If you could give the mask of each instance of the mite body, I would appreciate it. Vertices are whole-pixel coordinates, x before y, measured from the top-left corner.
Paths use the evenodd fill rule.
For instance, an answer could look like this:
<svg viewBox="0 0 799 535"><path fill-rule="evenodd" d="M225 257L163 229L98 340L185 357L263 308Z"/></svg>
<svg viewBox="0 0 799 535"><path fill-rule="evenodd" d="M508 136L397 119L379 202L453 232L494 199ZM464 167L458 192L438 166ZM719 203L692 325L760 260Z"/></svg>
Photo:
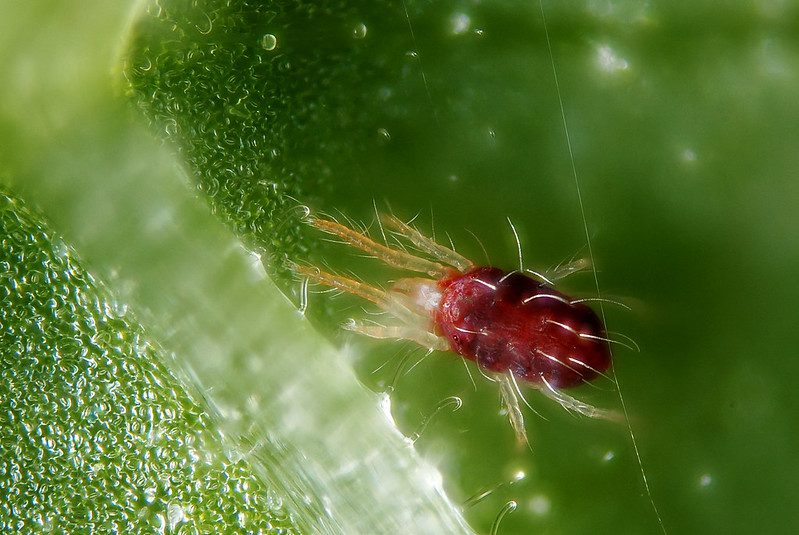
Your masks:
<svg viewBox="0 0 799 535"><path fill-rule="evenodd" d="M548 385L556 389L572 387L594 379L598 374L609 368L611 360L601 321L589 306L571 301L568 297L545 284L518 272L508 272L492 267L477 267L467 272L438 282L442 292L442 299L434 318L437 333L448 340L451 350L477 363L483 370L501 373L512 373L516 378L540 387Z"/></svg>
<svg viewBox="0 0 799 535"><path fill-rule="evenodd" d="M534 387L567 409L592 417L615 418L612 413L598 409L566 394L561 390L591 381L611 366L611 355L603 323L590 307L556 290L548 277L537 280L520 271L505 271L496 267L476 266L468 259L424 236L420 232L393 216L383 216L380 221L391 231L404 238L430 259L378 243L362 233L330 220L311 218L312 225L377 258L394 267L424 273L425 277L401 278L386 290L311 267L296 265L295 270L310 281L339 289L371 301L386 313L387 321L383 324L367 323L351 320L345 327L370 337L412 340L428 350L451 351L477 364L484 373L497 382L511 423L520 441L527 441L519 401L522 396L518 381ZM579 261L559 268L551 277L556 280L584 267L586 263Z"/></svg>

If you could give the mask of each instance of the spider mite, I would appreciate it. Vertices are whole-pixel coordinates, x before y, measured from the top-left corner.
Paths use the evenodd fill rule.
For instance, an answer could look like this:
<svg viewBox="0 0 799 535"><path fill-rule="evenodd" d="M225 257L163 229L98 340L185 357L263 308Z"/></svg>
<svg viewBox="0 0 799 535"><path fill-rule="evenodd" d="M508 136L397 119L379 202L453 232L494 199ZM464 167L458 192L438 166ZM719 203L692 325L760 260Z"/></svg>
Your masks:
<svg viewBox="0 0 799 535"><path fill-rule="evenodd" d="M562 390L592 381L611 366L611 353L603 324L595 312L581 301L573 299L555 289L552 280L539 275L537 280L518 270L508 271L496 267L475 265L472 261L424 236L419 231L392 215L381 215L381 223L430 258L415 255L376 242L364 234L333 221L311 216L310 223L319 230L336 236L352 247L359 249L395 268L416 272L425 275L399 279L386 290L313 267L295 265L295 271L309 281L335 288L371 301L386 313L389 320L383 325L352 320L346 325L347 329L375 338L412 340L427 350L450 351L475 362L484 373L499 384L501 396L517 438L522 442L527 441L519 399L524 400L518 382L534 387L567 409L592 417L611 419L612 415L565 394ZM585 267L584 260L559 267L551 278L556 280Z"/></svg>

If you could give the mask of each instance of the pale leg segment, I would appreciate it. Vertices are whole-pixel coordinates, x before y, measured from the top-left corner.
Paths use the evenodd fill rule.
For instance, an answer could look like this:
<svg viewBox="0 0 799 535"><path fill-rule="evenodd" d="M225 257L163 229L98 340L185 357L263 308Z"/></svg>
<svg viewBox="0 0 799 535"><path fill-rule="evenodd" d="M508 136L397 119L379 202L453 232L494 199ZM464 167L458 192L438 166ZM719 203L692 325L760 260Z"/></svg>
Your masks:
<svg viewBox="0 0 799 535"><path fill-rule="evenodd" d="M352 320L343 326L348 330L353 331L373 338L382 339L402 339L412 341L427 349L432 350L446 351L450 349L447 341L443 338L429 331L424 330L420 328L409 326L390 326L364 323Z"/></svg>
<svg viewBox="0 0 799 535"><path fill-rule="evenodd" d="M462 273L472 268L474 264L469 260L456 252L435 242L418 231L395 216L386 214L381 214L381 220L384 225L403 236L424 252L428 253L439 261L452 266Z"/></svg>
<svg viewBox="0 0 799 535"><path fill-rule="evenodd" d="M508 414L509 421L516 435L517 440L520 444L524 444L528 443L523 416L516 388L512 378L509 373L500 373L493 376L500 387L500 392L502 403Z"/></svg>
<svg viewBox="0 0 799 535"><path fill-rule="evenodd" d="M316 218L312 218L311 224L322 231L335 235L342 239L348 244L369 254L389 265L401 269L405 269L425 273L436 278L441 278L448 274L449 269L438 263L422 258L414 256L404 251L396 250L376 242L365 235L333 221Z"/></svg>
<svg viewBox="0 0 799 535"><path fill-rule="evenodd" d="M384 325L360 322L353 319L343 326L347 329L373 338L388 339L404 339L412 341L429 350L449 350L449 344L445 339L432 332L426 327L429 323L429 317L409 309L402 301L404 296L395 294L346 277L329 273L313 267L294 265L292 270L312 282L335 288L370 301L378 306L401 324L399 325Z"/></svg>
<svg viewBox="0 0 799 535"><path fill-rule="evenodd" d="M591 266L591 261L587 258L581 258L574 261L558 265L552 269L546 272L547 278L552 281L556 281L561 280L577 272L589 269Z"/></svg>
<svg viewBox="0 0 799 535"><path fill-rule="evenodd" d="M555 388L544 379L544 385L538 389L547 397L555 401L568 411L573 411L588 417L618 422L624 422L623 416L615 411L600 409L570 396Z"/></svg>
<svg viewBox="0 0 799 535"><path fill-rule="evenodd" d="M292 266L292 270L306 278L312 282L335 288L362 298L371 301L385 310L388 306L390 301L389 295L386 291L355 280L326 272L314 267L309 267L296 264Z"/></svg>

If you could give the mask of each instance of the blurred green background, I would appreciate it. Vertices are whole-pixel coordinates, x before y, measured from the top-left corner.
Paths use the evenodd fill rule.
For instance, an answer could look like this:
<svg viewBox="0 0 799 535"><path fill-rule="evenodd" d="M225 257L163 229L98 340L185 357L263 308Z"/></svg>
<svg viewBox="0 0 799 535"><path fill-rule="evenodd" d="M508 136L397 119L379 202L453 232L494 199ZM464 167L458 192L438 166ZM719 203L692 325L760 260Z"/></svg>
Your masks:
<svg viewBox="0 0 799 535"><path fill-rule="evenodd" d="M616 351L616 368L655 503L669 533L788 533L796 523L795 390L790 382L799 369L789 335L796 321L799 177L794 141L799 133L797 6L775 0L718 7L713 3L544 2L553 52L550 56L537 2L157 2L121 7L97 2L59 9L43 2L12 6L0 26L0 176L13 193L37 208L105 286L97 292L127 305L160 350L154 355L198 409L209 413L205 425L281 503L299 531L440 533L465 530L459 512L476 532L488 532L503 505L514 499L519 507L501 521L499 533L656 533L659 529L625 425L576 419L529 390L527 397L546 420L526 411L533 452L517 449L493 387L474 371L476 387L454 355L433 354L408 373L396 373L399 362L423 356L407 344L366 341L338 331L340 321L368 314L356 299L312 293L306 320L295 313L300 286L285 270L285 258L355 271L370 281L384 282L399 275L311 233L300 221L300 204L370 224L376 207L408 218L470 258L508 268L517 265L515 245L506 217L519 228L527 266L542 270L586 250L585 224L590 235L603 296L622 299L633 311L607 307L609 329L635 338L642 352ZM437 412L411 449L380 413L388 406L402 434L412 436L449 395L463 399L462 409ZM618 408L618 395L608 381L574 392L601 407ZM565 280L564 289L587 298L596 293L590 272ZM585 213L583 220L562 119L567 120ZM6 371L25 362L4 348ZM470 497L503 484L480 503L464 506ZM552 75L552 58L559 74L562 110ZM21 393L7 388L1 401L7 404Z"/></svg>

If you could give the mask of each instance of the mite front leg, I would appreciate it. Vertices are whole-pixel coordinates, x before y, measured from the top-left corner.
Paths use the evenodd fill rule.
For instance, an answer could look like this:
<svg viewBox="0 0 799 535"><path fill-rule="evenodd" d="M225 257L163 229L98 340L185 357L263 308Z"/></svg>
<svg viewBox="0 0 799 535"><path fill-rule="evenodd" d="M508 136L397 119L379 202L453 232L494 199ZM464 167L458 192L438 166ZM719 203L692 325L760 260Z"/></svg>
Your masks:
<svg viewBox="0 0 799 535"><path fill-rule="evenodd" d="M461 272L469 271L474 265L471 261L454 251L437 243L431 239L422 234L417 230L393 215L382 214L380 218L384 225L406 238L418 248L434 257L439 261L454 267Z"/></svg>
<svg viewBox="0 0 799 535"><path fill-rule="evenodd" d="M450 349L449 344L445 339L429 331L415 327L409 326L390 326L371 323L367 323L354 320L350 320L343 327L348 330L356 332L373 338L382 339L401 339L413 341L426 349L431 350L447 351Z"/></svg>
<svg viewBox="0 0 799 535"><path fill-rule="evenodd" d="M449 271L446 267L438 263L419 257L414 256L404 251L391 248L376 242L367 236L333 221L317 218L311 218L311 225L322 231L337 236L353 247L359 249L393 267L424 273L435 278L440 278L447 275Z"/></svg>
<svg viewBox="0 0 799 535"><path fill-rule="evenodd" d="M320 270L319 268L293 264L291 270L312 282L335 288L373 302L380 307L385 310L390 306L391 300L388 294L385 290L342 276Z"/></svg>

